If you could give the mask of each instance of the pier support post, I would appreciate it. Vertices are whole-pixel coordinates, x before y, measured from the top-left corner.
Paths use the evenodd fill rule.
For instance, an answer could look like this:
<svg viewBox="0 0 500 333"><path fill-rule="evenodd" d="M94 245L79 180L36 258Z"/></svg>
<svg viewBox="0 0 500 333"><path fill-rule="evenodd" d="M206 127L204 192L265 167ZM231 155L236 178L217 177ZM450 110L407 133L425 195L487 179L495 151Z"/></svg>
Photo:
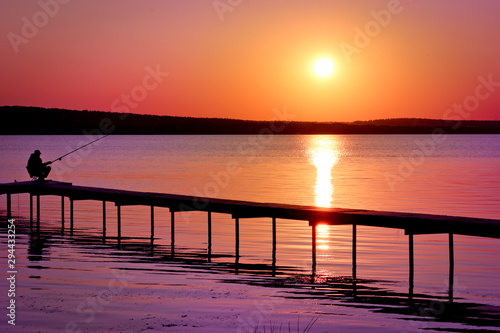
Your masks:
<svg viewBox="0 0 500 333"><path fill-rule="evenodd" d="M276 245L277 241L276 228L276 219L274 216L272 219L272 236L273 238L272 243L273 241L272 248L272 264L274 268L276 265Z"/></svg>
<svg viewBox="0 0 500 333"><path fill-rule="evenodd" d="M61 228L62 230L60 231L64 232L65 224L65 218L64 196L61 196Z"/></svg>
<svg viewBox="0 0 500 333"><path fill-rule="evenodd" d="M73 198L70 197L70 232L71 236L73 235L74 219L74 202Z"/></svg>
<svg viewBox="0 0 500 333"><path fill-rule="evenodd" d="M454 244L453 233L449 233L449 301L453 303L453 297L454 277Z"/></svg>
<svg viewBox="0 0 500 333"><path fill-rule="evenodd" d="M151 239L151 244L153 244L154 240L154 206L152 206L150 207L151 213L151 233L150 231Z"/></svg>
<svg viewBox="0 0 500 333"><path fill-rule="evenodd" d="M208 246L207 250L208 256L208 262L211 262L211 258L212 242L212 216L210 211L208 211Z"/></svg>
<svg viewBox="0 0 500 333"><path fill-rule="evenodd" d="M118 203L117 208L117 239L118 245L121 245L121 207Z"/></svg>
<svg viewBox="0 0 500 333"><path fill-rule="evenodd" d="M103 201L102 204L102 211L103 225L102 229L103 235L103 240L107 239L106 238L106 201Z"/></svg>
<svg viewBox="0 0 500 333"><path fill-rule="evenodd" d="M237 216L235 219L235 255L236 263L240 262L239 261L239 219Z"/></svg>
<svg viewBox="0 0 500 333"><path fill-rule="evenodd" d="M414 280L414 236L411 232L408 233L409 239L409 298L411 299L413 298Z"/></svg>
<svg viewBox="0 0 500 333"><path fill-rule="evenodd" d="M30 230L33 226L33 196L31 192L30 195Z"/></svg>
<svg viewBox="0 0 500 333"><path fill-rule="evenodd" d="M171 210L171 254L173 258L175 251L175 211L173 210Z"/></svg>
<svg viewBox="0 0 500 333"><path fill-rule="evenodd" d="M356 262L357 258L356 259L356 254L357 248L356 250L357 242L357 227L355 223L353 223L352 228L352 279L355 280L356 280L357 272Z"/></svg>
<svg viewBox="0 0 500 333"><path fill-rule="evenodd" d="M7 219L11 219L12 214L11 209L11 193L7 193Z"/></svg>
<svg viewBox="0 0 500 333"><path fill-rule="evenodd" d="M40 195L37 195L37 232L41 231L40 230Z"/></svg>
<svg viewBox="0 0 500 333"><path fill-rule="evenodd" d="M312 274L314 277L316 270L316 227L317 227L316 223L313 223L312 226Z"/></svg>

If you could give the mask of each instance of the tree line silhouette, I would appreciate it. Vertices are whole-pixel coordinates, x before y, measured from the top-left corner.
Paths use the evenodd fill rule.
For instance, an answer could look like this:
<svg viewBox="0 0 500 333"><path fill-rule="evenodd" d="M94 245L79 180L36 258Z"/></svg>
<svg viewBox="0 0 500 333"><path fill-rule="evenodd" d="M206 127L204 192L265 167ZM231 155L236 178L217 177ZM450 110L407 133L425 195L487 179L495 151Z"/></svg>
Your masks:
<svg viewBox="0 0 500 333"><path fill-rule="evenodd" d="M79 134L87 133L100 128L104 134L254 134L262 133L263 129L270 128L270 121L255 121L220 118L204 118L127 114L98 111L77 111L63 109L15 106L2 106L0 110L0 135ZM347 123L337 122L306 122L302 121L282 122L278 121L274 122L272 128L281 129L272 133L277 134L430 134L438 128L448 134L500 134L500 121L453 121L410 118L401 118L397 119L384 119L368 121L359 121ZM104 125L108 130L103 129Z"/></svg>

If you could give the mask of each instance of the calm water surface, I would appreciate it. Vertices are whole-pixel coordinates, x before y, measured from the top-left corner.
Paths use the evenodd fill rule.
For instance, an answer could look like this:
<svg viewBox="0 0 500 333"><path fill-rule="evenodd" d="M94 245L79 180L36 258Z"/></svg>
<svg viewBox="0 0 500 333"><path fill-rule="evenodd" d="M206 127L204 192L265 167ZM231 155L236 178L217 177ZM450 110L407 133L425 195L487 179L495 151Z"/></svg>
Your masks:
<svg viewBox="0 0 500 333"><path fill-rule="evenodd" d="M451 135L438 138L424 135L293 136L111 136L54 164L50 179L71 182L76 185L83 185L265 202L439 214L500 219L500 135ZM500 240L460 236L455 236L455 297L468 301L500 306ZM391 290L404 292L408 287L408 238L402 231L358 226L358 278L389 281ZM31 152L40 148L44 162L54 159L91 140L82 136L2 136L0 143L0 182L29 180L24 166ZM448 292L448 235L415 236L415 292L441 296ZM351 228L347 226L331 227L318 227L318 274L326 278L351 276ZM278 220L277 265L307 273L311 268L311 231L306 221ZM271 264L271 222L266 219L241 220L241 262L251 264ZM176 230L176 247L187 253L203 253L206 249L206 213L180 213ZM101 230L101 202L75 202L75 226L85 235L98 235ZM214 214L212 252L229 256L234 253L234 224L230 216ZM147 238L149 234L149 207L123 207L122 235ZM60 224L60 198L42 197L42 222L56 226ZM169 210L157 208L156 212L158 245L169 245ZM29 207L27 195L13 196L13 209L20 215L29 216ZM116 209L112 203L107 203L109 237L115 235ZM231 262L226 256L213 261ZM5 208L5 196L1 196L1 209Z"/></svg>

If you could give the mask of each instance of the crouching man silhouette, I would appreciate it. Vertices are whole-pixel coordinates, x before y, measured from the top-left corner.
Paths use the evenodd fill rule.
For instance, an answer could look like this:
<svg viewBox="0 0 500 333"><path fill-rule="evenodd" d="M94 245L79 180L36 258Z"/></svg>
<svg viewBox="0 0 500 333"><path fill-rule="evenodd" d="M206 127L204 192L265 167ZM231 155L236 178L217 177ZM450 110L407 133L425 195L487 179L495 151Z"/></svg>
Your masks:
<svg viewBox="0 0 500 333"><path fill-rule="evenodd" d="M33 180L44 181L50 172L52 168L47 166L53 162L49 162L43 163L40 157L41 153L39 150L35 150L33 154L31 154L26 167L30 176Z"/></svg>

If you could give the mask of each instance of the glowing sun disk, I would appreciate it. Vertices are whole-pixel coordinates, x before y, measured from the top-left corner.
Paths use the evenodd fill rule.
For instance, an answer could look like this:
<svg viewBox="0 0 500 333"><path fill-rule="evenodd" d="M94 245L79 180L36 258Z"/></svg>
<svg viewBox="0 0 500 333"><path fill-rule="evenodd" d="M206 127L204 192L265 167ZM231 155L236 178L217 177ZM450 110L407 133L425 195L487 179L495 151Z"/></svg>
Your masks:
<svg viewBox="0 0 500 333"><path fill-rule="evenodd" d="M330 59L326 58L321 58L317 60L316 60L314 64L314 72L319 76L324 77L328 76L332 73L334 69L334 65L332 61Z"/></svg>

